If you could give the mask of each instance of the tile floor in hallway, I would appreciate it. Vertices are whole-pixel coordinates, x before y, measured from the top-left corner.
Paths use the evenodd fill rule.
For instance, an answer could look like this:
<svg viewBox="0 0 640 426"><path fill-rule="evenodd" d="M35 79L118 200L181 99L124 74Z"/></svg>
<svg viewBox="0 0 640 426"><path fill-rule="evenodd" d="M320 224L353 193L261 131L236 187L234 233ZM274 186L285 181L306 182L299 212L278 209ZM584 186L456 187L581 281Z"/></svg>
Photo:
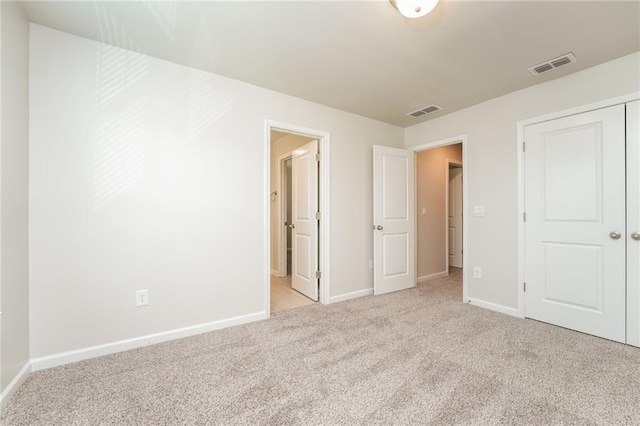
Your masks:
<svg viewBox="0 0 640 426"><path fill-rule="evenodd" d="M279 277L272 275L271 278L271 313L282 311L312 304L315 302L293 289L291 281L291 276Z"/></svg>

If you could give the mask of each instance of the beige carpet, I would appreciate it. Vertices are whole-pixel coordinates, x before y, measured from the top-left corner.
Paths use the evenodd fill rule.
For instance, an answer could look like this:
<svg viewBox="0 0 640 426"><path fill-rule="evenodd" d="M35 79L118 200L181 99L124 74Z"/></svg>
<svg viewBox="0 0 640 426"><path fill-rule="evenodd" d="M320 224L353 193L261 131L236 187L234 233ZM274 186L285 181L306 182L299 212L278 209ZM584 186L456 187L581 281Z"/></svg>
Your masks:
<svg viewBox="0 0 640 426"><path fill-rule="evenodd" d="M0 419L3 425L148 424L328 424L567 424L640 425L640 350L534 321L513 318L461 303L461 278L457 275L423 284L417 288L384 296L362 298L326 307L319 304L278 313L268 320L34 373L13 398Z"/></svg>

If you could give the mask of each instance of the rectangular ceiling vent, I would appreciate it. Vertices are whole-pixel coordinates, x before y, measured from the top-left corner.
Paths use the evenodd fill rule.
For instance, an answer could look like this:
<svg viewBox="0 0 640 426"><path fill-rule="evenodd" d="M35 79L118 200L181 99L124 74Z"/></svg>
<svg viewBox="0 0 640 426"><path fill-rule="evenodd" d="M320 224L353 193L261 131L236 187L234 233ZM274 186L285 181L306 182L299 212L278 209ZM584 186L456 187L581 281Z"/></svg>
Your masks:
<svg viewBox="0 0 640 426"><path fill-rule="evenodd" d="M419 110L406 114L415 118L435 112L441 110L442 108L436 105L432 104Z"/></svg>
<svg viewBox="0 0 640 426"><path fill-rule="evenodd" d="M531 73L535 75L538 75L554 69L577 61L577 59L573 53L569 53L556 58L555 58L532 67L528 68Z"/></svg>

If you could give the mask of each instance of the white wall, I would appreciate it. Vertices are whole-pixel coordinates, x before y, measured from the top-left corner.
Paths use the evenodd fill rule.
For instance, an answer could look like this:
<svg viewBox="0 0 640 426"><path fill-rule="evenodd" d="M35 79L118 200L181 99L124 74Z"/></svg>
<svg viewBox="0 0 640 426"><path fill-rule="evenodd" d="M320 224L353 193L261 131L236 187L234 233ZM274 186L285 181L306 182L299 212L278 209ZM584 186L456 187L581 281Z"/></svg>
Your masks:
<svg viewBox="0 0 640 426"><path fill-rule="evenodd" d="M372 144L402 146L403 129L190 68L32 25L30 81L31 130L30 155L31 355L36 358L234 317L263 313L266 281L264 259L266 215L264 199L265 160L265 118L331 132L331 295L340 295L372 287L372 275L367 263L372 257ZM137 289L149 289L149 306L136 309L133 298Z"/></svg>
<svg viewBox="0 0 640 426"><path fill-rule="evenodd" d="M2 313L0 361L1 365L0 392L6 391L8 387L29 362L28 227L28 144L29 140L28 109L28 71L29 25L19 5L13 2L2 2L0 6L2 15L1 24L1 92L0 185L1 204L0 215L0 244L1 248L0 261L0 309Z"/></svg>
<svg viewBox="0 0 640 426"><path fill-rule="evenodd" d="M469 279L468 292L469 297L515 309L517 302L517 224L516 151L517 147L516 126L517 121L640 91L640 52L595 67L494 99L472 107L405 129L405 146L411 147L464 134L468 136L467 162L465 166L465 175L468 185L468 204L465 208L465 213L468 217L468 250L464 252L470 266L482 267L483 280L476 280L467 275ZM470 214L474 205L485 205L485 217L475 217ZM468 267L464 274L470 274Z"/></svg>
<svg viewBox="0 0 640 426"><path fill-rule="evenodd" d="M421 151L416 154L416 185L417 249L416 258L418 279L441 273L447 273L447 223L447 190L449 170L447 160L462 164L462 143ZM422 208L426 208L427 214L422 216Z"/></svg>
<svg viewBox="0 0 640 426"><path fill-rule="evenodd" d="M278 207L281 202L281 191L278 187L279 157L286 154L290 153L295 149L307 143L313 139L298 135L292 134L288 134L272 142L271 151L271 192L277 191L278 193L276 200L271 202L271 271L279 271L279 256L278 214ZM273 134L280 132L271 132Z"/></svg>

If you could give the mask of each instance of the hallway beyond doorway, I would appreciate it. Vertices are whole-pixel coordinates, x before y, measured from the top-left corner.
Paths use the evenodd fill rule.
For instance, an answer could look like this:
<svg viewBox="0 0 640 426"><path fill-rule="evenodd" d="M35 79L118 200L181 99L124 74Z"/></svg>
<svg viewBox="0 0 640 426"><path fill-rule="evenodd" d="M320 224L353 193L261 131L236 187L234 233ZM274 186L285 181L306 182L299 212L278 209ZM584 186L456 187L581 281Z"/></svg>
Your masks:
<svg viewBox="0 0 640 426"><path fill-rule="evenodd" d="M301 294L292 288L291 277L290 275L283 277L278 277L274 275L271 275L271 286L270 301L271 313L273 313L304 306L310 305L316 302Z"/></svg>

